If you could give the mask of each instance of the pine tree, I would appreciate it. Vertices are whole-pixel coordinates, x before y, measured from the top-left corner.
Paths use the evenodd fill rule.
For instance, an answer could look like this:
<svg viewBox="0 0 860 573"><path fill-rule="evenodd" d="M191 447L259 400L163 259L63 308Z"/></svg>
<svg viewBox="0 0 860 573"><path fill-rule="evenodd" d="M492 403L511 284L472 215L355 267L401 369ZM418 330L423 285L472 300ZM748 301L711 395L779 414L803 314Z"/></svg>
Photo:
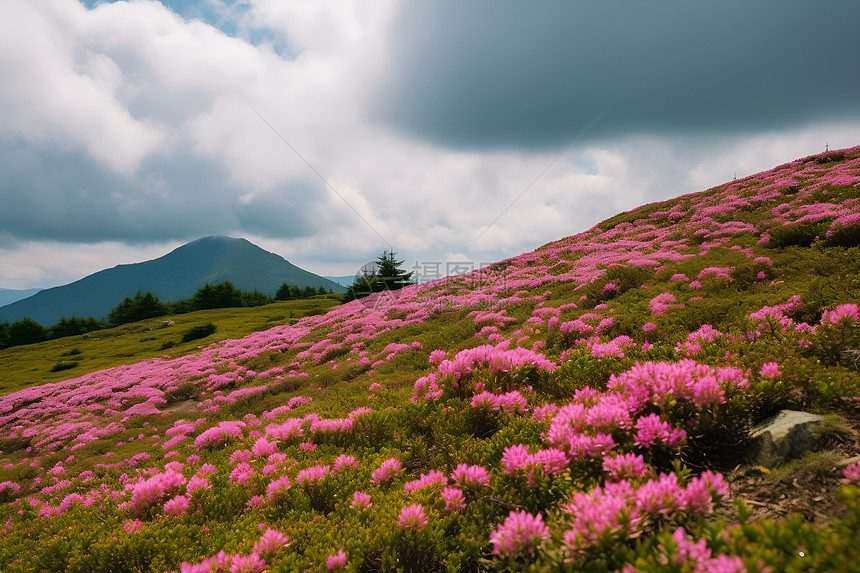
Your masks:
<svg viewBox="0 0 860 573"><path fill-rule="evenodd" d="M405 262L396 260L396 252L392 249L386 249L378 258L376 262L377 268L377 281L380 286L375 292L386 290L397 290L412 283L412 272L407 272L399 267Z"/></svg>
<svg viewBox="0 0 860 573"><path fill-rule="evenodd" d="M362 274L356 276L353 282L347 289L345 296L346 300L351 300L361 298L375 292L380 292L386 290L397 290L413 283L412 278L413 273L400 268L404 261L396 258L397 253L392 249L385 249L375 262L362 268Z"/></svg>

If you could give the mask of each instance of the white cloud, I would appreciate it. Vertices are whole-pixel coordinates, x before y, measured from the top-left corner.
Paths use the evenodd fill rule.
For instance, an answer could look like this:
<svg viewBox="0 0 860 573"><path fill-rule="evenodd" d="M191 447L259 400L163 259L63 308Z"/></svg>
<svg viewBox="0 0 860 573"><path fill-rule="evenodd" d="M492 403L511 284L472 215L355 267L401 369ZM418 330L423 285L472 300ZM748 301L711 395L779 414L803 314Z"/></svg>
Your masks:
<svg viewBox="0 0 860 573"><path fill-rule="evenodd" d="M75 1L36 2L2 0L4 17L0 23L0 139L38 148L77 149L128 180L128 186L112 189L123 205L112 213L121 220L93 243L81 244L80 234L66 243L61 225L42 242L24 242L0 249L0 286L11 289L65 283L114 264L158 257L190 237L191 222L207 219L222 227L210 231L244 237L320 274L347 275L391 245L409 262L461 260L487 262L508 257L583 230L620 211L704 188L821 150L826 139L836 148L857 143L857 124L820 125L741 138L684 139L638 136L590 144L587 137L556 161L559 150L536 153L447 149L396 133L376 123L367 110L379 80L388 72L394 0L366 3L350 0L301 1L253 0L237 23L239 39L199 21L187 21L155 1L104 4L87 11ZM83 181L71 181L68 187L52 188L51 204L60 213L71 204L81 214L118 200L100 195ZM290 51L282 58L266 44L254 45L240 38L260 29L282 36ZM162 235L123 237L121 230L154 228ZM0 184L0 198L11 201L19 191ZM141 247L125 244L137 239L151 242ZM210 189L223 172L224 186ZM159 210L177 213L168 220Z"/></svg>
<svg viewBox="0 0 860 573"><path fill-rule="evenodd" d="M6 1L3 6L4 16L0 22L0 74L3 78L0 89L0 103L4 111L0 126L0 132L7 136L22 137L31 141L64 146L79 145L112 169L124 173L132 173L143 157L156 149L164 139L163 129L154 122L133 117L116 97L121 85L119 68L109 57L91 50L86 32L86 12L75 2L38 3L21 1Z"/></svg>

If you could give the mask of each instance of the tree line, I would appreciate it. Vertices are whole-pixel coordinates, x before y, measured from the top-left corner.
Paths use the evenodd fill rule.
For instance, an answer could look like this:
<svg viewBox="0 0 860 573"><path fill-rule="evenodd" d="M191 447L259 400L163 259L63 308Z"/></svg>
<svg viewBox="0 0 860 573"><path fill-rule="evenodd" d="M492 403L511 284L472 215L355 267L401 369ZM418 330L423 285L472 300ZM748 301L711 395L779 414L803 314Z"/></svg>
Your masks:
<svg viewBox="0 0 860 573"><path fill-rule="evenodd" d="M126 297L112 309L104 321L93 318L63 317L54 325L46 327L27 317L13 322L0 321L0 349L29 344L70 336L79 336L93 331L156 317L207 309L260 306L279 301L304 299L319 295L332 294L331 290L320 287L302 287L284 282L273 297L256 290L249 292L236 289L231 280L216 284L208 283L199 289L191 297L172 302L163 302L149 290Z"/></svg>

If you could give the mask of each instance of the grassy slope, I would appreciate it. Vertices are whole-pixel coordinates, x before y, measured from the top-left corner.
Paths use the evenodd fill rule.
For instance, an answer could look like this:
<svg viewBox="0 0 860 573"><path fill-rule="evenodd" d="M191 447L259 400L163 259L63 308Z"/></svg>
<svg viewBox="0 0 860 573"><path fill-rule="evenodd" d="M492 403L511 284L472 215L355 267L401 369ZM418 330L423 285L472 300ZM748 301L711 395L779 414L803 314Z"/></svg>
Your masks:
<svg viewBox="0 0 860 573"><path fill-rule="evenodd" d="M78 336L56 339L37 344L14 347L0 351L0 396L38 384L61 381L76 376L163 355L178 357L194 352L202 345L230 338L240 338L254 332L293 322L302 317L322 313L340 302L337 296L322 296L311 299L280 302L260 307L206 310L177 315L161 317L90 333L87 339ZM182 335L192 327L213 323L217 328L216 332L205 338L182 343ZM162 323L171 320L175 322L174 326L164 327ZM73 367L53 370L58 365L65 365Z"/></svg>
<svg viewBox="0 0 860 573"><path fill-rule="evenodd" d="M573 521L560 507L575 493L605 482L599 464L574 462L559 476L544 476L533 485L502 470L504 449L519 443L544 448L547 425L526 415L482 414L470 405L474 382L496 392L516 387L528 400L530 410L549 403L566 404L586 385L604 392L610 375L628 371L636 361L675 362L688 355L702 364L743 369L750 391L730 393L730 402L699 410L682 400L658 412L691 436L678 455L693 469L730 468L739 461L746 428L782 407L836 413L855 424L860 378L855 370L837 365L833 352L859 342L859 325L809 335L769 332L747 315L799 295L803 303L788 312L795 323L818 324L822 310L860 300L860 252L827 242L769 247L761 236L816 212L813 223L825 230L836 217L859 212L860 148L841 156L808 158L744 180L619 215L589 231L495 265L483 273L403 290L391 301L379 296L333 309L328 315L206 348L174 361L146 362L8 396L0 404L4 412L0 478L20 485L0 511L6 525L0 568L25 571L176 570L181 562L195 563L218 552L249 554L263 523L290 536L291 548L268 559L272 571L323 570L326 557L344 548L351 567L372 570L488 569L534 565L553 569L554 559L574 558L571 569L613 570L633 560L641 570L653 570L673 548L671 535L677 525L707 542L714 554L738 555L752 568L761 559L775 570L843 567L851 555L832 555L814 544L853 552L844 535L860 512L830 526L791 521L776 525L744 525L721 538L723 525L690 514L649 522L630 539L609 537L579 556L568 553L561 539ZM487 343L492 334L544 353L558 368L498 372L478 367L460 391L444 381L442 400L412 400L414 381L436 370L427 360L432 349L445 350L450 360L458 351ZM228 479L240 465L233 452L251 448L270 419L261 415L299 396L313 398L274 419L313 415L340 420L359 407L372 407L373 413L356 415L352 432L312 432L307 417L302 439L282 438L275 473L263 478L264 455L249 461L256 473L246 485ZM182 518L163 515L162 500L140 513L119 505L130 499L122 475L147 477L177 459L188 478L205 462L217 466L209 492ZM461 513L450 512L432 490L406 495L402 484L434 469L449 475L458 463L481 464L489 469L491 482ZM557 308L563 323L590 313L614 320L600 342L628 335L634 342L621 356L595 358L591 350L534 318L538 308ZM514 507L543 515L552 533L539 552L505 558L494 555L488 537ZM203 418L192 438L219 421L247 420L242 439L210 452L193 447L191 438L176 444L173 456L161 446L174 422ZM361 468L300 487L298 470L332 462L341 454L355 456ZM641 452L657 472L686 473L673 464L674 452L636 449L621 430L618 451ZM277 475L287 475L293 485L286 503L247 507ZM86 493L103 486L117 495L93 494L95 506L72 505L57 517L36 517L42 507L61 507L70 492ZM429 525L417 533L394 526L402 507L421 502L428 511ZM403 462L403 474L388 487L370 482L371 472L390 456ZM706 323L725 334L692 350L675 348ZM121 412L155 395L159 414L140 416ZM650 303L660 293L671 293L677 302L665 314L653 315ZM169 335L167 329L127 334L127 346L151 349L140 338ZM374 506L361 512L348 504L356 490L370 492ZM217 402L218 395L266 384L261 394ZM829 467L823 476L831 498L842 473ZM703 274L700 290L688 286L708 267L724 268L728 277ZM86 445L76 436L90 428L111 429ZM763 363L777 361L781 374L773 380L759 374ZM53 494L39 490L56 478L71 482ZM399 343L418 345L386 358ZM839 454L857 453L847 438ZM126 531L135 518L141 519L140 531ZM799 545L813 554L798 562ZM70 407L68 398L82 395L85 401ZM48 353L43 370L60 358ZM499 331L491 334L480 329L495 324ZM32 382L12 380L20 388Z"/></svg>

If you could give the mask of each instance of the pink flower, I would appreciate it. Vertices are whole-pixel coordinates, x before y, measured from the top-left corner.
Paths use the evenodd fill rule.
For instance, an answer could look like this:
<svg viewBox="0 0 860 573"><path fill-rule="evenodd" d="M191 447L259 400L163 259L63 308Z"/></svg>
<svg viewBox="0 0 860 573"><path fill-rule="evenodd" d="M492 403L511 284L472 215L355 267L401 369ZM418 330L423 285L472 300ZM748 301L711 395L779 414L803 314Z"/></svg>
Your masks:
<svg viewBox="0 0 860 573"><path fill-rule="evenodd" d="M233 556L230 566L229 573L260 573L266 568L266 562L256 553L252 553L248 556L238 555Z"/></svg>
<svg viewBox="0 0 860 573"><path fill-rule="evenodd" d="M300 471L296 476L295 481L298 484L302 486L310 486L320 481L330 474L330 466L315 465Z"/></svg>
<svg viewBox="0 0 860 573"><path fill-rule="evenodd" d="M698 565L697 570L701 568L701 564L710 557L711 551L706 546L706 541L704 538L695 543L687 539L684 528L680 526L673 534L673 538L678 546L678 554L675 558L676 563L682 564L688 561L695 561Z"/></svg>
<svg viewBox="0 0 860 573"><path fill-rule="evenodd" d="M251 450L254 456L262 457L278 452L277 441L275 440L270 442L264 438L259 438L254 444Z"/></svg>
<svg viewBox="0 0 860 573"><path fill-rule="evenodd" d="M339 571L346 566L347 556L342 550L338 550L337 554L331 555L327 558L327 569L331 571Z"/></svg>
<svg viewBox="0 0 860 573"><path fill-rule="evenodd" d="M656 324L650 322L646 322L648 323L643 324L642 329L645 333L654 331L657 327Z"/></svg>
<svg viewBox="0 0 860 573"><path fill-rule="evenodd" d="M678 442L686 437L686 432L681 429L675 429L667 422L663 420L656 414L652 413L647 416L639 418L636 423L637 432L634 444L641 447L649 447L659 442L665 443L671 446L675 446Z"/></svg>
<svg viewBox="0 0 860 573"><path fill-rule="evenodd" d="M368 508L372 505L371 501L371 496L365 492L355 491L353 496L352 507L356 509L363 509Z"/></svg>
<svg viewBox="0 0 860 573"><path fill-rule="evenodd" d="M424 528L428 523L428 519L425 514L423 506L420 504L412 504L402 509L396 524L405 529L418 531Z"/></svg>
<svg viewBox="0 0 860 573"><path fill-rule="evenodd" d="M143 528L143 524L138 518L133 520L127 520L123 522L123 528L126 532L130 533L139 531Z"/></svg>
<svg viewBox="0 0 860 573"><path fill-rule="evenodd" d="M260 495L253 495L246 504L246 506L249 510L260 509L264 507L266 503L266 498Z"/></svg>
<svg viewBox="0 0 860 573"><path fill-rule="evenodd" d="M522 444L509 446L504 449L501 462L504 472L512 475L517 473L522 470L526 469L532 462L532 457L528 450L528 447Z"/></svg>
<svg viewBox="0 0 860 573"><path fill-rule="evenodd" d="M456 468L451 475L453 481L462 488L470 487L475 488L481 487L489 485L489 474L484 466L463 464L458 464Z"/></svg>
<svg viewBox="0 0 860 573"><path fill-rule="evenodd" d="M504 413L511 415L519 413L526 413L528 406L526 398L521 395L519 391L515 390L501 395L496 398L496 406Z"/></svg>
<svg viewBox="0 0 860 573"><path fill-rule="evenodd" d="M442 362L447 356L447 352L442 350L434 350L430 353L429 362L432 364L438 364Z"/></svg>
<svg viewBox="0 0 860 573"><path fill-rule="evenodd" d="M409 493L426 488L441 488L447 485L448 479L442 471L432 470L427 474L422 473L419 479L408 482L404 485L404 491Z"/></svg>
<svg viewBox="0 0 860 573"><path fill-rule="evenodd" d="M266 556L273 555L290 545L289 537L273 529L269 528L253 546L253 552Z"/></svg>
<svg viewBox="0 0 860 573"><path fill-rule="evenodd" d="M454 487L445 487L441 493L441 497L446 501L446 510L456 512L460 511L466 507L465 497L463 491Z"/></svg>
<svg viewBox="0 0 860 573"><path fill-rule="evenodd" d="M657 316L665 314L671 307L683 307L683 304L676 304L676 298L670 293L664 292L649 300L649 307L653 315Z"/></svg>
<svg viewBox="0 0 860 573"><path fill-rule="evenodd" d="M608 478L613 481L617 481L623 479L642 477L647 473L648 467L641 455L636 455L632 453L620 455L613 457L606 457L603 461L603 470L608 473Z"/></svg>
<svg viewBox="0 0 860 573"><path fill-rule="evenodd" d="M392 457L382 462L381 466L371 474L371 482L376 483L387 483L400 475L401 471L401 463L396 458Z"/></svg>
<svg viewBox="0 0 860 573"><path fill-rule="evenodd" d="M860 461L859 461L847 467L843 472L844 476L850 481L860 481Z"/></svg>
<svg viewBox="0 0 860 573"><path fill-rule="evenodd" d="M165 514L178 517L184 514L187 510L189 506L189 502L188 498L182 495L177 495L177 496L168 501L164 505L164 510Z"/></svg>
<svg viewBox="0 0 860 573"><path fill-rule="evenodd" d="M762 365L760 372L761 377L774 378L781 374L778 368L778 364L775 362L767 362Z"/></svg>
<svg viewBox="0 0 860 573"><path fill-rule="evenodd" d="M493 546L493 553L504 557L517 555L526 552L531 554L540 543L549 537L549 528L545 525L541 514L533 515L524 511L510 513L503 523L490 533L490 541Z"/></svg>
<svg viewBox="0 0 860 573"><path fill-rule="evenodd" d="M290 482L288 476L283 476L270 482L267 488L267 496L270 502L275 504L283 502L286 498L290 487Z"/></svg>
<svg viewBox="0 0 860 573"><path fill-rule="evenodd" d="M317 446L317 445L312 442L310 438L308 440L299 444L299 446L300 450L305 451L312 451L316 450Z"/></svg>
<svg viewBox="0 0 860 573"><path fill-rule="evenodd" d="M347 469L356 469L360 467L359 463L354 456L349 456L342 454L333 462L333 469L334 473L338 473Z"/></svg>
<svg viewBox="0 0 860 573"><path fill-rule="evenodd" d="M860 311L857 304L850 303L839 305L832 311L825 311L822 315L821 322L822 324L827 322L835 324L841 321L849 323L860 321Z"/></svg>

